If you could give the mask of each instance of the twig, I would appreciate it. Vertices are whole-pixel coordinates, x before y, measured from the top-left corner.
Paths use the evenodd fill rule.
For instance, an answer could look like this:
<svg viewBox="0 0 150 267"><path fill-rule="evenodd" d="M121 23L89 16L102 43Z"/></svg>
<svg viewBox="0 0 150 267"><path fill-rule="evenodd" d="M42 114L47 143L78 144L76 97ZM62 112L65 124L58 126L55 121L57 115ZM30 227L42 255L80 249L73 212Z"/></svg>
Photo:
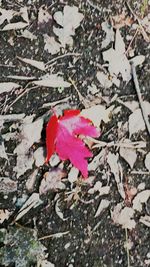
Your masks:
<svg viewBox="0 0 150 267"><path fill-rule="evenodd" d="M125 53L127 55L132 44L135 38L138 33L139 29L137 28L131 41L130 42L128 47Z"/></svg>
<svg viewBox="0 0 150 267"><path fill-rule="evenodd" d="M46 68L47 70L50 66L50 64L51 64L59 59L63 58L67 56L76 56L77 57L81 55L80 53L66 53L68 54L64 54L56 57L52 59L45 64L47 67Z"/></svg>
<svg viewBox="0 0 150 267"><path fill-rule="evenodd" d="M150 136L150 125L147 114L146 113L142 97L140 89L138 80L136 72L136 69L134 64L131 60L131 69L134 83L136 91L138 98L142 113L145 124L149 134Z"/></svg>
<svg viewBox="0 0 150 267"><path fill-rule="evenodd" d="M137 21L141 30L143 37L145 41L149 42L149 38L146 32L145 31L143 26L142 25L140 20L137 15L136 15L128 2L127 0L126 3L126 4L128 8L134 17Z"/></svg>
<svg viewBox="0 0 150 267"><path fill-rule="evenodd" d="M82 95L78 89L75 83L71 78L70 76L68 80L71 82L71 83L78 94L79 98L79 99L81 102L81 104L82 102L86 109L87 108L89 107L89 103L88 102Z"/></svg>
<svg viewBox="0 0 150 267"><path fill-rule="evenodd" d="M50 238L59 238L63 236L64 235L68 234L70 231L65 231L67 232L62 232L49 235L45 236L42 237L37 240L44 240Z"/></svg>
<svg viewBox="0 0 150 267"><path fill-rule="evenodd" d="M12 102L9 106L8 105L4 113L6 114L7 112L10 108L11 107L23 96L27 93L32 89L39 87L37 85L32 87L28 88L23 89L25 90Z"/></svg>
<svg viewBox="0 0 150 267"><path fill-rule="evenodd" d="M102 9L96 5L95 5L89 0L87 0L87 3L92 7L100 12L102 12Z"/></svg>
<svg viewBox="0 0 150 267"><path fill-rule="evenodd" d="M130 267L130 257L128 245L128 235L127 228L125 228L125 233L126 241L126 245L127 259L127 266Z"/></svg>

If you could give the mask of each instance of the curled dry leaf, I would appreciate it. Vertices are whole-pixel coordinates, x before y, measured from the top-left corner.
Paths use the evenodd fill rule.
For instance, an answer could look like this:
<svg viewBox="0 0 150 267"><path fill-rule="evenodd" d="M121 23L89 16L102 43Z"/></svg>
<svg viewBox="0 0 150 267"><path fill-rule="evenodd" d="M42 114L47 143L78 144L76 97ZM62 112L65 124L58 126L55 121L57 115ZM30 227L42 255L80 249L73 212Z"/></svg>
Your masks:
<svg viewBox="0 0 150 267"><path fill-rule="evenodd" d="M51 170L50 171L45 173L40 185L39 190L40 194L45 194L50 191L57 191L59 189L65 189L65 185L62 181L61 182L62 178L66 177L66 173L61 169L60 168L56 168Z"/></svg>
<svg viewBox="0 0 150 267"><path fill-rule="evenodd" d="M60 209L59 205L60 203L59 199L56 201L55 208L56 213L61 220L65 221L69 218L64 218L64 216Z"/></svg>

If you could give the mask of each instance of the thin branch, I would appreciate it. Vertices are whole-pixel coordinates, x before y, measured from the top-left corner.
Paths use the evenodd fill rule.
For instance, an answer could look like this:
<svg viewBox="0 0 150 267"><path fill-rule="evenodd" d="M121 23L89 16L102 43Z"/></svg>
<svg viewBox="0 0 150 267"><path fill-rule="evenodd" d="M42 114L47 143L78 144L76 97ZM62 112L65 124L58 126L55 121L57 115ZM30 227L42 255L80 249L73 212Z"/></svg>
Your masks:
<svg viewBox="0 0 150 267"><path fill-rule="evenodd" d="M149 122L147 113L146 113L142 97L140 89L138 80L136 72L136 69L134 64L131 60L131 69L134 83L136 91L138 97L139 103L142 113L145 124L149 134L150 136L150 124Z"/></svg>
<svg viewBox="0 0 150 267"><path fill-rule="evenodd" d="M45 64L46 65L46 69L48 69L52 63L53 63L59 59L63 58L67 56L76 56L77 57L81 55L80 53L66 53L68 54L64 54L56 57L52 59Z"/></svg>
<svg viewBox="0 0 150 267"><path fill-rule="evenodd" d="M128 1L126 1L126 4L128 8L134 17L136 21L137 20L138 23L141 30L141 32L145 41L149 42L149 38L146 32L145 31L143 26L142 25L140 20L133 10Z"/></svg>
<svg viewBox="0 0 150 267"><path fill-rule="evenodd" d="M102 9L96 5L95 5L89 0L87 0L87 3L92 7L100 12L102 12Z"/></svg>

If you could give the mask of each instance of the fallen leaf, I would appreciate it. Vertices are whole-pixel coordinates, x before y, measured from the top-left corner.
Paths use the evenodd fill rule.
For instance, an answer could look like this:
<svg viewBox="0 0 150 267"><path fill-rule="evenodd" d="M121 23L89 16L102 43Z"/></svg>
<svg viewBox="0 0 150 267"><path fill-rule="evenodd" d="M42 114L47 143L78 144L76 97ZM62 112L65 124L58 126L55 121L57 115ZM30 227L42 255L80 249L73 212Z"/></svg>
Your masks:
<svg viewBox="0 0 150 267"><path fill-rule="evenodd" d="M35 165L38 167L42 166L44 164L45 160L44 151L43 147L39 147L37 150L36 149L33 155L33 156L35 160Z"/></svg>
<svg viewBox="0 0 150 267"><path fill-rule="evenodd" d="M131 26L131 25L133 22L133 20L123 12L121 14L117 14L117 15L111 17L111 20L113 28L118 29L119 29L125 26Z"/></svg>
<svg viewBox="0 0 150 267"><path fill-rule="evenodd" d="M4 159L8 160L8 157L6 153L5 148L4 142L2 142L0 146L0 158L6 158Z"/></svg>
<svg viewBox="0 0 150 267"><path fill-rule="evenodd" d="M54 17L55 21L63 28L59 28L53 27L54 34L55 32L56 36L58 36L60 42L63 47L67 46L65 45L67 44L71 46L73 45L73 40L72 36L76 35L75 34L75 29L79 27L80 23L83 19L83 17L84 17L82 13L78 12L78 7L65 5L63 12L59 11L54 14Z"/></svg>
<svg viewBox="0 0 150 267"><path fill-rule="evenodd" d="M97 181L94 186L94 187L88 190L89 195L90 194L94 194L95 192L99 192L99 196L106 195L104 194L109 194L110 190L110 186L102 186L102 183L99 181Z"/></svg>
<svg viewBox="0 0 150 267"><path fill-rule="evenodd" d="M132 148L122 147L121 146L119 152L121 156L121 157L125 159L125 160L129 165L131 169L132 169L136 161L137 157L136 149ZM125 139L124 142L130 145L130 142L132 145L132 143L129 139Z"/></svg>
<svg viewBox="0 0 150 267"><path fill-rule="evenodd" d="M79 170L77 168L73 167L72 167L68 174L68 180L71 184L77 181L79 173Z"/></svg>
<svg viewBox="0 0 150 267"><path fill-rule="evenodd" d="M64 218L64 216L62 212L61 211L59 206L60 202L61 201L57 200L55 205L55 209L56 213L61 220L65 221L69 218Z"/></svg>
<svg viewBox="0 0 150 267"><path fill-rule="evenodd" d="M1 209L0 212L0 224L2 224L6 219L7 221L10 216L11 212L9 212L9 211L5 209L6 210Z"/></svg>
<svg viewBox="0 0 150 267"><path fill-rule="evenodd" d="M18 152L17 157L17 161L16 165L13 169L13 171L17 173L17 178L24 174L27 170L32 169L32 168L34 161L33 155L28 155L24 153L26 152L22 151L22 154L19 154Z"/></svg>
<svg viewBox="0 0 150 267"><path fill-rule="evenodd" d="M62 87L67 88L71 86L72 85L68 82L64 81L63 77L57 74L50 74L52 75L48 75L45 77L46 76L42 77L42 79L41 80L33 81L34 84L39 86L50 87L55 88Z"/></svg>
<svg viewBox="0 0 150 267"><path fill-rule="evenodd" d="M38 168L34 170L31 175L30 174L28 178L27 179L26 184L26 188L29 192L33 192L31 191L35 188L34 187L36 180L38 172Z"/></svg>
<svg viewBox="0 0 150 267"><path fill-rule="evenodd" d="M48 10L45 5L42 5L38 10L38 24L42 24L47 23L52 20L52 17L48 11Z"/></svg>
<svg viewBox="0 0 150 267"><path fill-rule="evenodd" d="M53 191L57 191L59 189L63 190L64 188L65 190L65 185L62 181L61 182L62 178L66 177L66 173L61 169L60 168L56 168L51 170L50 171L45 173L44 176L44 177L41 182L39 189L40 195L42 194L46 194L48 192L52 190Z"/></svg>
<svg viewBox="0 0 150 267"><path fill-rule="evenodd" d="M145 166L148 170L150 173L150 152L146 155L145 160Z"/></svg>
<svg viewBox="0 0 150 267"><path fill-rule="evenodd" d="M114 223L122 225L122 228L125 228L130 229L130 230L135 228L136 224L134 219L133 218L134 214L134 210L133 209L129 207L124 207L124 209L122 203L118 203L114 208L114 209L111 213L111 217Z"/></svg>
<svg viewBox="0 0 150 267"><path fill-rule="evenodd" d="M9 23L10 21L13 17L13 16L15 13L16 12L12 10L8 10L0 8L0 24L1 26L6 19Z"/></svg>
<svg viewBox="0 0 150 267"><path fill-rule="evenodd" d="M146 215L145 216L141 216L139 220L139 222L140 222L149 227L150 227L150 216Z"/></svg>
<svg viewBox="0 0 150 267"><path fill-rule="evenodd" d="M105 38L102 42L102 48L104 48L108 46L111 42L114 42L114 32L112 26L106 21L101 24L103 32L104 30L106 34L106 36Z"/></svg>
<svg viewBox="0 0 150 267"><path fill-rule="evenodd" d="M135 56L134 58L129 61L133 64L134 64L135 67L139 65L143 64L143 63L145 60L145 56L143 55L138 55L140 56Z"/></svg>
<svg viewBox="0 0 150 267"><path fill-rule="evenodd" d="M2 31L15 30L22 29L28 26L30 24L23 22L17 22L15 23L10 23L3 27L4 28L0 30Z"/></svg>
<svg viewBox="0 0 150 267"><path fill-rule="evenodd" d="M107 163L109 164L111 171L113 174L115 178L116 184L117 182L118 191L123 199L125 199L125 194L124 187L122 181L123 177L123 173L122 168L119 162L119 154L117 153L118 154L114 154L110 152L109 151L107 158Z"/></svg>
<svg viewBox="0 0 150 267"><path fill-rule="evenodd" d="M95 126L99 128L100 125L102 120L106 123L108 123L110 120L110 116L112 111L114 107L113 105L108 108L107 108L103 105L95 105L89 108L85 109L84 108L81 112L81 115L91 120Z"/></svg>
<svg viewBox="0 0 150 267"><path fill-rule="evenodd" d="M22 58L17 56L18 59L23 62L30 65L35 67L36 68L40 70L45 71L45 66L44 62L30 59L26 58Z"/></svg>
<svg viewBox="0 0 150 267"><path fill-rule="evenodd" d="M101 85L105 88L110 88L111 87L113 83L111 79L110 81L110 78L108 74L104 74L103 72L98 71L96 76Z"/></svg>
<svg viewBox="0 0 150 267"><path fill-rule="evenodd" d="M1 83L0 84L0 94L4 93L5 92L9 92L14 89L18 88L21 86L19 84L11 82L3 82Z"/></svg>
<svg viewBox="0 0 150 267"><path fill-rule="evenodd" d="M95 214L94 216L95 218L99 216L102 212L104 209L105 211L106 207L107 209L110 204L110 201L108 200L102 199Z"/></svg>
<svg viewBox="0 0 150 267"><path fill-rule="evenodd" d="M130 138L134 133L138 133L140 131L144 131L145 129L145 125L141 111L141 109L136 109L129 117L129 130Z"/></svg>
<svg viewBox="0 0 150 267"><path fill-rule="evenodd" d="M21 37L23 37L27 39L30 39L32 41L37 39L37 36L30 32L29 30L25 29L26 30L22 30L21 35Z"/></svg>
<svg viewBox="0 0 150 267"><path fill-rule="evenodd" d="M142 191L137 194L133 200L133 209L138 211L141 212L142 210L142 204L146 203L147 201L150 197L150 190L147 189L147 190Z"/></svg>
<svg viewBox="0 0 150 267"><path fill-rule="evenodd" d="M60 51L61 45L57 42L56 41L54 37L51 37L46 34L44 34L44 44L45 42L44 50L48 51L49 53L53 55L58 53Z"/></svg>
<svg viewBox="0 0 150 267"><path fill-rule="evenodd" d="M81 140L76 136L81 134L87 136L99 137L99 132L95 127L91 125L91 121L79 115L80 111L78 110L65 110L63 116L59 117L53 115L50 119L47 125L46 132L47 159L48 162L52 154L56 151L58 154L61 160L65 160L69 159L74 166L81 171L82 175L87 179L88 173L87 167L88 167L86 158L92 157L92 154L85 146L82 140Z"/></svg>
<svg viewBox="0 0 150 267"><path fill-rule="evenodd" d="M11 179L7 177L0 177L0 192L3 192L1 193L6 194L17 191L17 182L12 180L13 179Z"/></svg>
<svg viewBox="0 0 150 267"><path fill-rule="evenodd" d="M120 32L117 28L116 32L115 43L115 49L111 48L108 50L103 52L103 60L109 62L108 69L111 76L113 77L114 75L118 77L119 73L121 74L124 81L128 82L131 78L131 67L129 62L125 54L125 45L120 33Z"/></svg>
<svg viewBox="0 0 150 267"><path fill-rule="evenodd" d="M16 216L15 221L17 221L21 219L30 209L35 208L41 204L42 204L42 202L40 198L38 193L33 193L23 205L19 211L18 210L18 215Z"/></svg>

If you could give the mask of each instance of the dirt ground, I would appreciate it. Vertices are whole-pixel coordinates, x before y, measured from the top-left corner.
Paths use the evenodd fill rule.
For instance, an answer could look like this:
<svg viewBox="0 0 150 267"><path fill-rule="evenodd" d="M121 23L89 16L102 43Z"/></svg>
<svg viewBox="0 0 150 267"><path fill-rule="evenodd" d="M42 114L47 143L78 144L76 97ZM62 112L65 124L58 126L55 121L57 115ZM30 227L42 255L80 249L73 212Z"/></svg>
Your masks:
<svg viewBox="0 0 150 267"><path fill-rule="evenodd" d="M12 266L23 267L27 266L74 267L145 267L150 266L150 221L142 224L142 217L150 218L150 170L144 166L145 158L150 150L149 133L145 127L131 135L127 126L132 110L128 108L126 103L139 103L133 80L125 82L119 73L120 85L103 86L98 80L97 73L106 68L102 53L115 45L113 38L106 46L102 47L102 42L106 37L106 33L102 28L102 23L107 21L115 36L117 23L112 17L125 13L125 17L128 17L128 22L122 17L118 23L120 32L125 44L126 50L129 48L128 59L141 54L145 57L144 63L136 68L137 75L143 100L150 103L150 52L150 45L145 35L149 37L149 32L144 29L145 36L140 29L135 35L138 23L137 17L141 20L149 14L150 2L142 0L131 1L132 11L126 2L109 0L105 1L101 0L88 1L80 0L55 1L49 0L42 1L19 0L13 1L1 0L0 5L1 9L12 10L19 13L10 20L11 23L25 21L19 12L20 8L27 6L29 21L29 25L22 29L5 30L0 32L0 82L12 82L19 83L20 87L7 92L0 93L0 108L1 144L4 144L7 157L3 157L0 152L0 174L1 178L0 193L0 266ZM103 119L100 126L101 134L99 141L109 143L113 142L117 143L121 142L122 138L130 139L131 143L141 141L146 145L135 150L137 158L132 167L122 156L118 146L108 145L92 149L94 156L88 160L89 164L102 152L99 163L89 171L88 182L80 176L73 182L68 181L68 175L72 167L69 161L59 162L53 165L43 164L36 166L35 162L20 176L15 169L17 165L17 155L14 151L23 139L20 129L22 122L17 118L8 119L7 114L23 114L24 118L34 114L34 121L44 117L40 141L31 145L28 154L29 159L40 146L46 154L45 128L48 120L53 111L51 106L59 113L66 109L82 109L101 104L107 108L112 107L108 122ZM44 37L46 34L54 37L59 42L53 31L53 27L62 27L57 25L54 16L55 12L63 10L66 5L77 7L83 18L74 33L72 46L67 45L54 54L45 49ZM33 87L32 81L47 74L60 73L65 81L71 81L71 87L65 88ZM63 187L50 189L46 194L38 194L44 174L49 171L55 179L62 167L65 174L63 181ZM48 66L44 71L22 61L17 57L32 59L46 63L50 62ZM20 219L16 219L22 206L32 196L38 198L33 205ZM146 193L148 198L139 200L138 204L142 202L142 208L133 210L134 199L141 191ZM108 163L110 154L119 157L117 168L122 168L113 171L112 165ZM41 6L49 16L47 20L39 17ZM93 189L96 183L109 190L103 193L98 189ZM30 188L26 185L32 174L36 178ZM100 204L104 199L105 203L99 215L95 215ZM22 34L26 29L36 37L26 37ZM121 180L117 182L115 174L120 169ZM127 213L125 217L118 219L122 210L126 211L127 207ZM2 29L9 21L4 20L0 25ZM8 133L14 134L16 138L8 137ZM52 103L47 107L42 107L46 103ZM5 178L11 178L9 182L5 182ZM14 78L21 75L22 79ZM121 22L125 25L120 26ZM31 77L31 81L27 78ZM39 130L35 128L35 132Z"/></svg>

